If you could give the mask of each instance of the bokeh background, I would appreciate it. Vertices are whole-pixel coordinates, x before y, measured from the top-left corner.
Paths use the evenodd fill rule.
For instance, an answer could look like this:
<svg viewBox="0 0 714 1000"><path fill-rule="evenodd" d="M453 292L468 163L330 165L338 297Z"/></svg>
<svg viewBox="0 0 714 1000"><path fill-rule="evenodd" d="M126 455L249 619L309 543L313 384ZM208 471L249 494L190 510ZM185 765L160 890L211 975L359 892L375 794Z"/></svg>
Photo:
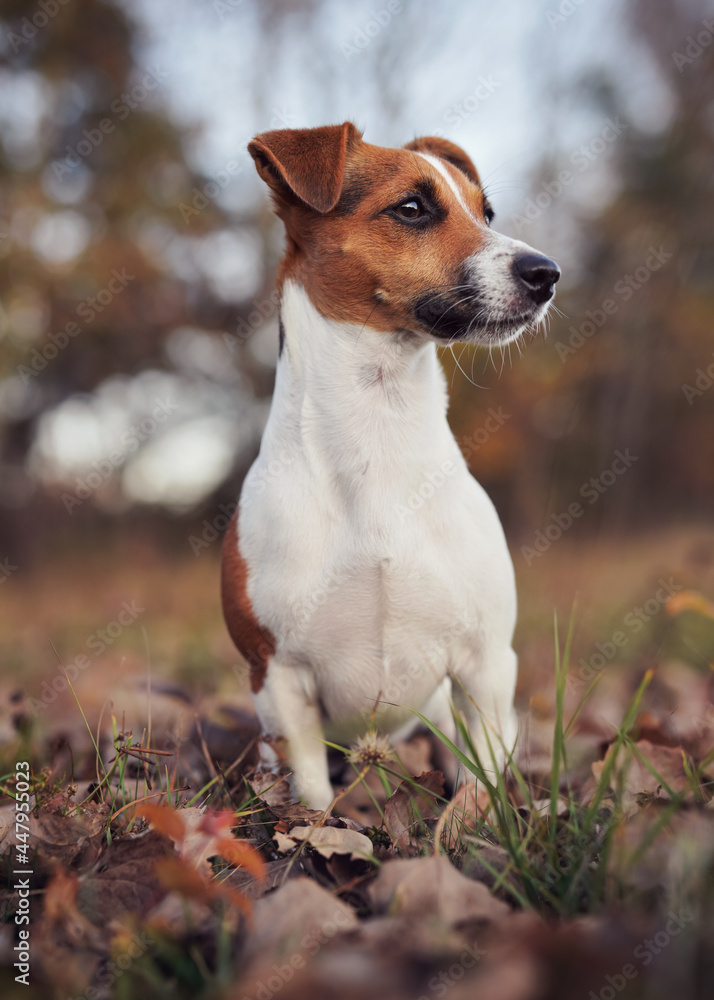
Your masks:
<svg viewBox="0 0 714 1000"><path fill-rule="evenodd" d="M463 146L476 162L497 214L495 227L556 257L564 271L548 332L509 352L444 351L451 392L450 421L472 469L496 502L512 547L520 594L521 707L546 705L553 669L553 612L566 620L577 597L574 662L629 678L640 667L675 660L700 677L714 656L710 624L695 608L675 619L664 611L660 582L714 597L714 7L698 0L505 0L497 5L480 0L133 0L1 0L0 25L0 668L9 700L18 684L35 697L57 673L57 653L66 663L88 654L94 668L77 676L84 703L117 697L120 683L149 672L205 696L244 689L245 678L220 621L218 579L220 536L258 444L270 402L277 348L277 318L271 294L283 238L245 148L256 131L354 120L370 142L397 146L421 134L440 134ZM610 640L632 613L642 622L611 655ZM611 472L617 451L629 457L625 472ZM583 514L567 521L573 502Z"/></svg>

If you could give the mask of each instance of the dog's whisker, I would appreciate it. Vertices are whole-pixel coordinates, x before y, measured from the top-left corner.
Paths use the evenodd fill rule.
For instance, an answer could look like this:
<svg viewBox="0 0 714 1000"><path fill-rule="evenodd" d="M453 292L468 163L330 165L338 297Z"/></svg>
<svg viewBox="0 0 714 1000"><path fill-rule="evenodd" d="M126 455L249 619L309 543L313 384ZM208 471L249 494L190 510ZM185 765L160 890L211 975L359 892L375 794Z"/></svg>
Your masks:
<svg viewBox="0 0 714 1000"><path fill-rule="evenodd" d="M468 381L477 388L484 388L483 386L479 386L478 384L471 380L459 363L454 351L453 344L448 344L455 362L457 366L467 380Z"/></svg>

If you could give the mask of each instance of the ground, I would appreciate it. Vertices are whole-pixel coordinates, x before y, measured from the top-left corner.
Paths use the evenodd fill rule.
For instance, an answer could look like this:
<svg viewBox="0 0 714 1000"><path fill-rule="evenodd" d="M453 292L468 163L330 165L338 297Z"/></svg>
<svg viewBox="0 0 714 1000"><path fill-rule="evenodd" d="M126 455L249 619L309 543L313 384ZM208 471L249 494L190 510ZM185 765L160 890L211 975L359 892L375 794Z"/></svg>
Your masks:
<svg viewBox="0 0 714 1000"><path fill-rule="evenodd" d="M564 538L529 562L514 546L521 609L516 640L521 666L518 699L522 738L507 779L493 786L468 754L461 766L479 779L479 810L463 795L452 802L437 766L440 734L423 732L391 755L378 741L331 756L337 803L328 815L291 803L287 785L255 770L255 734L246 673L221 624L217 593L217 548L171 562L139 545L21 574L3 586L0 691L0 844L6 876L0 930L0 984L3 996L88 997L348 998L494 997L500 1000L709 996L714 982L710 942L714 924L712 769L714 758L714 532L695 525L653 536L578 543ZM15 983L29 942L30 987Z"/></svg>

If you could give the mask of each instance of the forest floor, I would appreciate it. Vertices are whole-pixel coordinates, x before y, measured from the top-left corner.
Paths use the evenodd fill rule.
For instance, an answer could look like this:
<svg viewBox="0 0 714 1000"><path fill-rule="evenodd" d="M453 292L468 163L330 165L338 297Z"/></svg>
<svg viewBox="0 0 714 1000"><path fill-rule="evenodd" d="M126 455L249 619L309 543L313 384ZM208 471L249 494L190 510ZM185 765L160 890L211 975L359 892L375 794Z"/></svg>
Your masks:
<svg viewBox="0 0 714 1000"><path fill-rule="evenodd" d="M4 876L0 913L0 993L31 998L159 998L402 1000L429 998L514 1000L702 999L714 989L714 532L695 527L652 538L619 539L583 547L562 541L530 565L514 550L521 608L516 643L521 665L518 696L522 736L507 779L491 783L472 753L461 757L461 768L479 780L482 810L476 816L462 796L451 800L438 764L439 733L420 732L390 755L331 752L335 807L328 815L292 802L287 783L256 771L256 728L243 667L221 626L217 594L217 551L167 562L141 546L21 575L3 587L4 620L0 624L0 847ZM29 951L29 987L22 980Z"/></svg>

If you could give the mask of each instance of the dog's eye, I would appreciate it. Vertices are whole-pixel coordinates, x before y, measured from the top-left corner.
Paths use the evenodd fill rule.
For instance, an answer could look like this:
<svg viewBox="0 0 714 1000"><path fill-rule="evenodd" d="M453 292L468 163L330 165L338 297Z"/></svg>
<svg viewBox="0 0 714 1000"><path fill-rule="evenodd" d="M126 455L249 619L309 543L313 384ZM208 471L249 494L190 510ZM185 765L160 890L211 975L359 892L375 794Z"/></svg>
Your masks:
<svg viewBox="0 0 714 1000"><path fill-rule="evenodd" d="M495 217L495 213L492 207L488 202L484 202L484 208L483 206L484 215L487 225L490 226L493 221Z"/></svg>
<svg viewBox="0 0 714 1000"><path fill-rule="evenodd" d="M399 216L406 219L416 219L421 217L426 214L425 207L419 198L412 197L396 205L393 210Z"/></svg>

